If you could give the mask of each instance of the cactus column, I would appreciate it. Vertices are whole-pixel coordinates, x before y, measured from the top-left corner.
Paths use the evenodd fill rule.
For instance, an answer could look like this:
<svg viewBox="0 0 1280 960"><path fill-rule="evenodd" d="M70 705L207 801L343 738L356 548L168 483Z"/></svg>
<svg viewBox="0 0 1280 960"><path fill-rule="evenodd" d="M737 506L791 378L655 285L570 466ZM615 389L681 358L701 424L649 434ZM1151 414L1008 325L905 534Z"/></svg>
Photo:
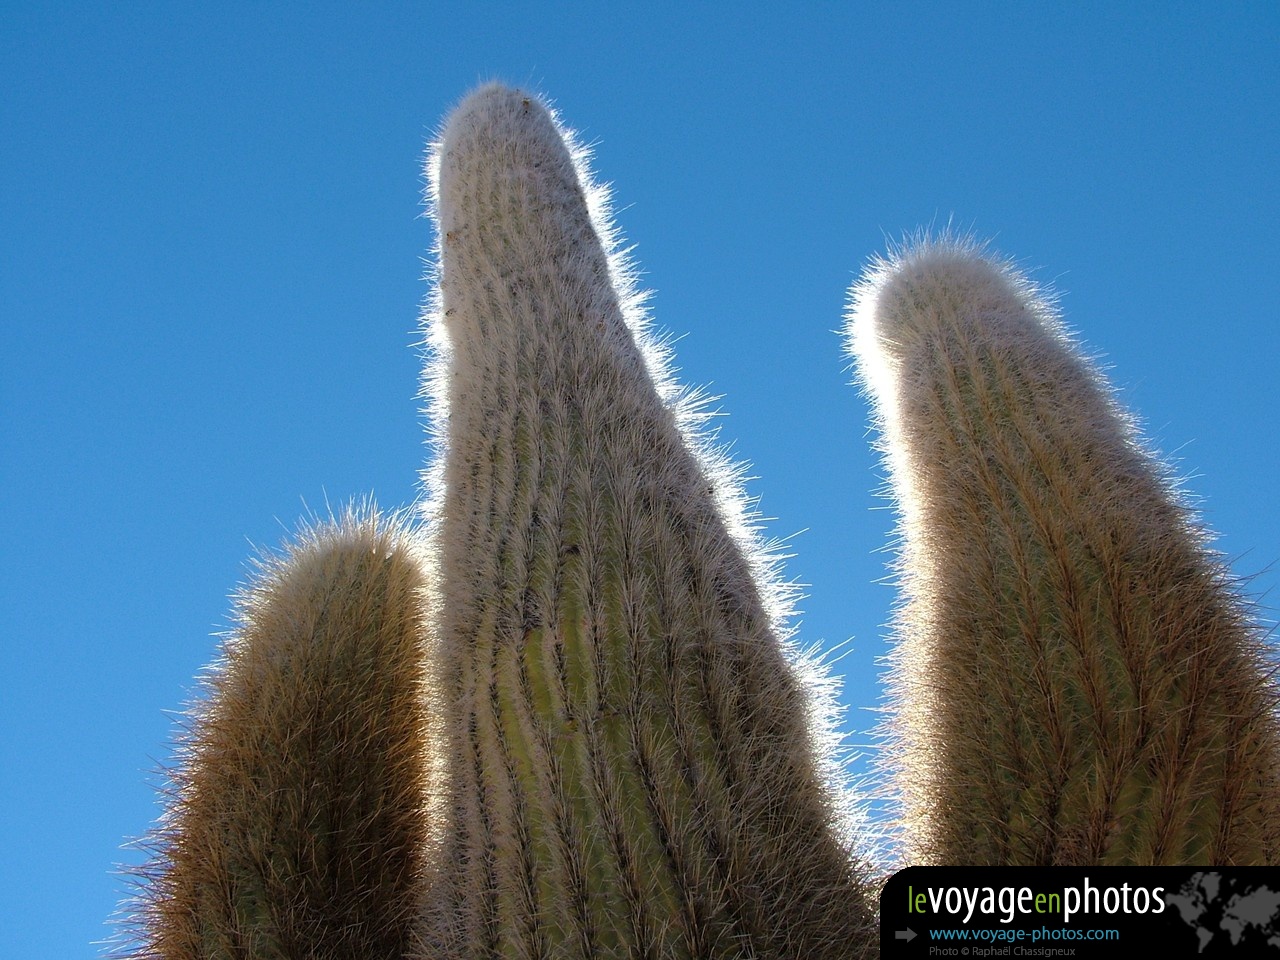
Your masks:
<svg viewBox="0 0 1280 960"><path fill-rule="evenodd" d="M824 782L810 724L811 704L780 641L781 590L744 522L724 467L687 439L692 409L675 398L601 214L578 155L544 105L530 95L493 85L475 91L450 117L431 162L441 261L439 297L427 322L439 356L428 379L447 448L433 519L441 564L441 631L451 707L454 831L444 859L459 869L436 890L427 934L431 956L847 957L873 947L872 902L841 832L837 798Z"/></svg>
<svg viewBox="0 0 1280 960"><path fill-rule="evenodd" d="M197 708L175 780L174 800L157 843L160 853L135 922L144 947L137 955L174 960L205 958L400 960L411 945L440 818L433 808L432 780L440 774L425 632L426 569L407 529L371 513L357 513L309 532L283 556L266 561L255 583L239 599L239 623L207 685L207 697Z"/></svg>
<svg viewBox="0 0 1280 960"><path fill-rule="evenodd" d="M905 594L891 685L898 716L890 732L907 813L904 827L912 861L943 864L1274 863L1280 861L1280 798L1275 691L1264 675L1259 635L1198 530L1102 381L1062 332L1050 306L1023 277L964 242L940 241L920 245L874 267L854 292L848 335L862 378L875 401L902 525L901 575Z"/></svg>

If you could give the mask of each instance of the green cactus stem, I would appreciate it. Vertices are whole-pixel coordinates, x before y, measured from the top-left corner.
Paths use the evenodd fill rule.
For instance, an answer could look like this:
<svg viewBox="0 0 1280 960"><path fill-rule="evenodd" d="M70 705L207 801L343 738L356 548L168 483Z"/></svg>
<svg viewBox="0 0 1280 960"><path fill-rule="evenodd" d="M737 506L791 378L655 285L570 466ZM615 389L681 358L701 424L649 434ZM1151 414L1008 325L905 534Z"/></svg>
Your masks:
<svg viewBox="0 0 1280 960"><path fill-rule="evenodd" d="M427 321L439 357L428 377L445 447L432 520L441 566L440 625L451 748L453 827L443 858L458 869L435 887L426 930L429 957L850 957L874 949L873 902L842 827L841 798L827 781L813 706L784 641L784 591L745 519L733 477L696 436L694 403L677 395L651 337L581 154L542 102L532 95L490 84L469 96L450 117L430 163L440 248L439 295Z"/></svg>
<svg viewBox="0 0 1280 960"><path fill-rule="evenodd" d="M1280 826L1276 694L1265 669L1260 635L1202 532L1102 380L1066 335L1047 299L1014 270L965 242L943 240L919 244L875 265L853 292L847 335L862 378L875 403L901 520L903 604L890 684L897 717L891 730L894 761L906 812L903 828L912 862L944 864L1280 863Z"/></svg>
<svg viewBox="0 0 1280 960"><path fill-rule="evenodd" d="M404 527L370 512L352 512L344 520L309 531L282 556L265 560L254 583L238 598L238 626L224 645L223 660L208 679L175 775L173 803L161 833L139 919L147 957L183 960L202 958L401 960L411 945L439 821L428 790L438 754L426 658L425 568Z"/></svg>

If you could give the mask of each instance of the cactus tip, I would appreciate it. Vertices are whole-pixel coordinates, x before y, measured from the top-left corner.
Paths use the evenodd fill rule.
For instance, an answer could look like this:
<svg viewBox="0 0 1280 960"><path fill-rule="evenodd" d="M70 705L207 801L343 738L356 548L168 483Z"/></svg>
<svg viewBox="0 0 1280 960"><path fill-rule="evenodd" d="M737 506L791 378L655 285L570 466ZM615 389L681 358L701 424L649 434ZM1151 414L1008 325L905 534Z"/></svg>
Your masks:
<svg viewBox="0 0 1280 960"><path fill-rule="evenodd" d="M446 119L439 140L441 152L446 155L462 154L469 147L473 149L487 145L490 149L561 150L561 138L553 114L543 99L533 93L494 82L482 85L464 97Z"/></svg>

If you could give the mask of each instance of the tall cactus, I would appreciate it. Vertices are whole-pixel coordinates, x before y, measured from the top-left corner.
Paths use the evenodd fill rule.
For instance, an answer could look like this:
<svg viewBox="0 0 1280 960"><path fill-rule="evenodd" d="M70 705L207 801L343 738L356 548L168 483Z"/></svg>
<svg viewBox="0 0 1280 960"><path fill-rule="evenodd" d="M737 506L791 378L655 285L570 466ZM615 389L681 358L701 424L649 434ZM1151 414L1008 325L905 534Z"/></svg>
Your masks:
<svg viewBox="0 0 1280 960"><path fill-rule="evenodd" d="M813 705L783 647L781 591L744 520L726 471L690 433L692 410L679 402L650 338L578 152L541 101L495 84L474 92L449 119L431 165L441 247L440 297L430 321L442 355L431 387L447 417L447 454L435 510L443 592L440 605L456 823L445 859L461 866L436 895L427 937L448 956L846 957L870 941L871 899L840 829L836 797L825 785L810 723Z"/></svg>
<svg viewBox="0 0 1280 960"><path fill-rule="evenodd" d="M897 715L892 727L911 861L930 863L1276 863L1280 858L1280 760L1273 688L1263 672L1259 637L1204 539L1097 373L1065 335L1049 303L1018 273L967 243L944 240L920 244L876 265L854 292L848 332L861 375L875 402L902 523L904 604L892 683Z"/></svg>
<svg viewBox="0 0 1280 960"><path fill-rule="evenodd" d="M224 646L224 659L209 678L175 777L172 807L157 842L159 856L137 917L143 956L172 960L199 958L322 958L326 960L400 960L412 944L423 882L433 863L439 816L432 801L432 777L440 774L425 628L426 568L409 532L394 519L360 510L307 532L287 553L267 560L238 603L239 625Z"/></svg>

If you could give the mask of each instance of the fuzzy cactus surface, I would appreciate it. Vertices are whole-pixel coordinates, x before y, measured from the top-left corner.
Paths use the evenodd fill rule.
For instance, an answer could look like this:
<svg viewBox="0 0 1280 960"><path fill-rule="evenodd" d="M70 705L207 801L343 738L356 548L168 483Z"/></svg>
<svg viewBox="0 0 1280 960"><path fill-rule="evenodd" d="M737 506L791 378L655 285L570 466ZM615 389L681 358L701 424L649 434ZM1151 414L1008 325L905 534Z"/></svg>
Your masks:
<svg viewBox="0 0 1280 960"><path fill-rule="evenodd" d="M791 642L791 594L746 507L737 469L711 445L699 394L676 385L581 149L542 98L492 83L468 95L450 116L428 158L429 200L437 231L435 289L423 321L429 356L424 382L437 454L424 475L425 515L413 526L363 510L312 532L264 567L239 602L239 623L194 712L135 916L138 957L195 958L850 958L877 954L876 896L885 865L866 862L863 828L832 743L828 677ZM903 596L892 663L886 761L900 800L902 864L1280 863L1280 726L1264 640L1164 471L1040 292L1010 267L969 242L925 240L874 263L852 294L847 343L874 408L901 518Z"/></svg>
<svg viewBox="0 0 1280 960"><path fill-rule="evenodd" d="M1275 688L1265 670L1261 638L1220 562L1104 382L1063 329L1049 301L1015 270L964 241L921 242L874 266L854 291L847 335L864 383L874 400L901 521L903 603L893 660L891 740L905 808L902 827L911 862L943 864L1266 864L1280 861L1280 741L1277 737Z"/></svg>
<svg viewBox="0 0 1280 960"><path fill-rule="evenodd" d="M194 710L172 787L172 804L155 842L158 858L136 915L144 956L163 958L316 958L348 960L403 957L412 943L425 875L434 860L438 816L431 798L440 752L426 637L427 571L421 550L403 521L364 509L306 531L288 550L261 563L256 579L238 598L238 626L224 643L223 658L206 681L205 696Z"/></svg>
<svg viewBox="0 0 1280 960"><path fill-rule="evenodd" d="M429 323L442 341L431 387L447 412L446 451L433 522L441 572L440 625L450 711L453 830L445 857L462 867L434 900L427 941L446 956L847 957L850 943L864 942L875 904L841 829L837 796L826 783L809 724L811 705L783 643L782 590L739 512L731 478L694 435L695 412L674 388L648 335L622 261L611 256L607 220L574 146L541 101L517 91L489 85L468 96L447 123L431 165L441 244L440 297Z"/></svg>

